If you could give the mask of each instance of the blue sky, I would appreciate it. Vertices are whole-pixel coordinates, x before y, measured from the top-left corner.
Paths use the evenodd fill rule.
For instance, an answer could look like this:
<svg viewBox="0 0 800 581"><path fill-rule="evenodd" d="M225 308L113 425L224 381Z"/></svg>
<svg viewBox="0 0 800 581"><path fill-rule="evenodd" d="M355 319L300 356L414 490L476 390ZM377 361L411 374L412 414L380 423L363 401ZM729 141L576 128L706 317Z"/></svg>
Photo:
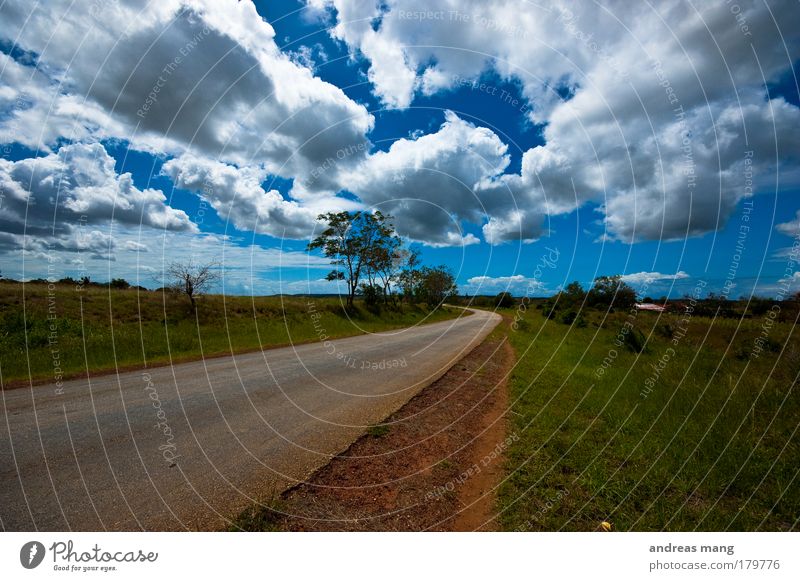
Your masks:
<svg viewBox="0 0 800 581"><path fill-rule="evenodd" d="M56 2L46 11L13 1L0 7L0 141L4 145L0 177L0 267L5 276L21 279L88 274L97 281L119 276L154 288L163 265L173 260L219 260L225 264L225 293L330 292L324 259L304 252L320 211L377 207L394 215L399 232L422 253L424 263L450 266L464 292L546 295L575 279L587 286L598 275L621 274L651 296L684 295L703 279L715 293L732 281L731 298L754 293L773 296L782 281L800 291L800 274L790 250L800 231L797 67L800 41L788 24L799 16L796 4L778 2L771 16L758 2L742 3L746 31L723 2L685 18L681 1L658 8L557 3L546 9L528 3L395 0L375 3L338 0L237 3L196 1L181 9L179 1L140 11L135 2Z"/></svg>

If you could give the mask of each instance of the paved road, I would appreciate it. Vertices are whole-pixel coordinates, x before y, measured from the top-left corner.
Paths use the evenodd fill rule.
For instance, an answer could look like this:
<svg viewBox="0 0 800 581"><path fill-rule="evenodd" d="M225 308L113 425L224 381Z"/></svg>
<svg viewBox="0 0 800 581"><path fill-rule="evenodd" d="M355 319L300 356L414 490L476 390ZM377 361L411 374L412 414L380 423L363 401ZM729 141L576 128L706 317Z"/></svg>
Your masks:
<svg viewBox="0 0 800 581"><path fill-rule="evenodd" d="M355 440L367 427L386 418L473 348L498 324L499 315L477 311L459 319L395 331L214 359L65 383L60 391L53 384L1 392L3 417L0 429L0 527L5 530L148 530L219 529L244 507L304 479Z"/></svg>

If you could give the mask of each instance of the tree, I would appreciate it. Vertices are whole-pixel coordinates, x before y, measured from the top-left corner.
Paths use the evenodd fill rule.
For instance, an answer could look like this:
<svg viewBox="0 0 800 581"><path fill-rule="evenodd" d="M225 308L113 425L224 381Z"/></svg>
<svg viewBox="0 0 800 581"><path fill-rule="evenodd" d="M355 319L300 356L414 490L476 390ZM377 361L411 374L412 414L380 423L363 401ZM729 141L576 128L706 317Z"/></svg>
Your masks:
<svg viewBox="0 0 800 581"><path fill-rule="evenodd" d="M419 284L420 274L419 268L420 262L420 254L418 250L414 249L402 249L400 258L401 264L400 271L398 275L398 281L403 293L403 299L410 303L415 302L415 292Z"/></svg>
<svg viewBox="0 0 800 581"><path fill-rule="evenodd" d="M379 287L384 303L388 303L389 298L392 293L391 289L396 280L403 258L402 251L402 241L394 232L394 227L387 221L391 218L386 216L383 223L376 226L378 230L378 236L374 240L372 246L365 249L366 270L370 286Z"/></svg>
<svg viewBox="0 0 800 581"><path fill-rule="evenodd" d="M191 261L185 262L174 262L170 264L165 273L170 282L170 286L177 292L185 294L189 299L193 309L196 307L196 297L201 294L207 291L213 284L219 280L219 275L217 271L219 264L214 262L198 265Z"/></svg>
<svg viewBox="0 0 800 581"><path fill-rule="evenodd" d="M496 295L494 300L496 308L509 308L514 305L514 301L513 297L510 292L505 291Z"/></svg>
<svg viewBox="0 0 800 581"><path fill-rule="evenodd" d="M584 301L586 297L586 292L578 281L574 281L567 285L561 292L559 298L560 306L573 307L581 305Z"/></svg>
<svg viewBox="0 0 800 581"><path fill-rule="evenodd" d="M130 284L126 280L122 278L113 278L109 283L110 288L114 289L118 289L122 290L130 288Z"/></svg>
<svg viewBox="0 0 800 581"><path fill-rule="evenodd" d="M457 289L454 276L445 266L434 267L423 267L420 271L420 280L414 293L431 307L436 308L449 298L457 294Z"/></svg>
<svg viewBox="0 0 800 581"><path fill-rule="evenodd" d="M308 250L321 249L334 265L341 268L336 268L327 275L327 280L345 280L348 287L347 306L352 307L363 275L367 277L369 285L373 285L384 266L385 251L392 247L396 238L390 220L390 216L385 216L380 212L345 212L319 214L318 219L328 224L322 233L309 243Z"/></svg>
<svg viewBox="0 0 800 581"><path fill-rule="evenodd" d="M591 306L607 308L626 309L632 308L636 302L636 293L629 285L622 280L620 275L613 276L602 276L595 279L593 288L589 292L587 296L587 303Z"/></svg>

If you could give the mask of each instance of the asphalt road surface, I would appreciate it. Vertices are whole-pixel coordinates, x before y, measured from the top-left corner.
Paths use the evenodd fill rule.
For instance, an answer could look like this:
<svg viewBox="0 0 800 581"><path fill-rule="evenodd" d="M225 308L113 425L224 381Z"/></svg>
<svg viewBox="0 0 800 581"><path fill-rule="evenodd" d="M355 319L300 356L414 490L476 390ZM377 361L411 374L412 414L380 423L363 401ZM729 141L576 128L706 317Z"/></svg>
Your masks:
<svg viewBox="0 0 800 581"><path fill-rule="evenodd" d="M1 392L3 420L0 430L0 526L4 530L213 530L227 527L230 518L254 502L263 500L304 479L346 448L370 426L383 420L475 347L500 321L498 314L476 311L458 319L395 331L265 351L65 382L60 390L54 384Z"/></svg>

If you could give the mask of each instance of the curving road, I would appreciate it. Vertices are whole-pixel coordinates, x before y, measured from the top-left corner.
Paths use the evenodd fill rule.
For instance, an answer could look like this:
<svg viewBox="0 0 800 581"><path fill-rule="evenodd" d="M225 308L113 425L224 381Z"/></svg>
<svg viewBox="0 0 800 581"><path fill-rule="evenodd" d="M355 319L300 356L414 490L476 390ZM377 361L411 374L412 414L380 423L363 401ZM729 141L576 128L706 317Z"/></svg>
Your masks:
<svg viewBox="0 0 800 581"><path fill-rule="evenodd" d="M501 321L499 315L475 310L471 316L401 330L162 367L64 383L60 390L54 384L1 392L3 417L0 433L0 526L4 530L203 530L223 528L243 508L301 481L354 441L369 425L381 422L475 347Z"/></svg>

